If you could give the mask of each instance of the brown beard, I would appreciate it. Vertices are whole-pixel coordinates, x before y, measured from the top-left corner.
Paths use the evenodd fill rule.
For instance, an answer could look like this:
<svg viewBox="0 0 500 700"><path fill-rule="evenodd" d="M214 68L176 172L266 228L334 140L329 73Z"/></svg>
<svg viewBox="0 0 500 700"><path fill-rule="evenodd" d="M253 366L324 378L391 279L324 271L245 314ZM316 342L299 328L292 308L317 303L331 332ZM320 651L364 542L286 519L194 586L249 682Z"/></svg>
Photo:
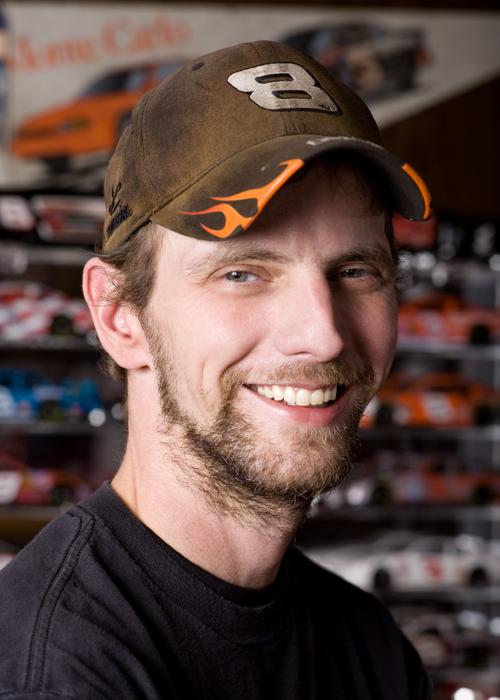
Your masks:
<svg viewBox="0 0 500 700"><path fill-rule="evenodd" d="M292 385L301 381L314 381L324 385L343 384L357 387L357 396L350 400L350 412L344 419L329 427L293 426L286 432L284 446L269 439L236 405L236 395L244 383L249 385L248 377L235 368L227 368L220 380L220 409L211 426L206 428L200 426L182 410L177 399L176 375L174 363L152 321L142 320L154 362L163 421L161 428L166 449L184 468L183 477L186 484L202 493L209 507L242 520L250 520L276 525L283 522L302 520L314 497L337 486L350 471L352 453L358 442L358 426L365 407L373 392L374 374L369 364L323 363L319 365L289 363L260 375L266 377L266 384L285 382Z"/></svg>

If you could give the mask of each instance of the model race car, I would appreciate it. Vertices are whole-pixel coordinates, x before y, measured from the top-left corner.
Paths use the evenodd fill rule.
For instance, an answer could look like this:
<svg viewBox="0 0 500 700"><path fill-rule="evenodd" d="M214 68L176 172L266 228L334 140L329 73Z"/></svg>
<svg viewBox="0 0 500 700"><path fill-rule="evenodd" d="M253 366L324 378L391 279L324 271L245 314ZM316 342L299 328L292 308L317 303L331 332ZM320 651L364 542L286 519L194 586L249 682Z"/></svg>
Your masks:
<svg viewBox="0 0 500 700"><path fill-rule="evenodd" d="M389 497L393 502L404 505L416 504L437 505L468 505L476 506L489 505L500 502L500 474L491 469L475 471L466 469L456 460L441 460L435 456L420 460L417 466L411 463L400 467L396 473L393 482L387 484Z"/></svg>
<svg viewBox="0 0 500 700"><path fill-rule="evenodd" d="M399 311L398 330L400 342L424 343L429 342L485 344L496 342L500 342L500 313L495 309L491 309L470 303L453 294L444 292L430 292L415 299L401 304Z"/></svg>
<svg viewBox="0 0 500 700"><path fill-rule="evenodd" d="M459 612L445 612L436 608L424 609L416 607L398 609L396 619L403 632L411 641L419 653L425 666L435 668L443 667L452 668L493 668L498 661L500 650L498 634L494 634L493 618L478 610L464 609Z"/></svg>
<svg viewBox="0 0 500 700"><path fill-rule="evenodd" d="M500 421L500 392L478 382L473 381L453 373L432 373L417 377L394 373L367 407L361 423L362 427L387 426L439 427L444 428L462 427L478 425L489 425Z"/></svg>
<svg viewBox="0 0 500 700"><path fill-rule="evenodd" d="M317 512L345 507L360 507L402 505L422 505L486 506L500 502L500 474L490 468L467 468L456 455L444 457L436 455L428 455L382 451L377 451L370 459L357 464L349 476L334 490L325 495L316 505Z"/></svg>
<svg viewBox="0 0 500 700"><path fill-rule="evenodd" d="M93 197L58 195L38 195L31 200L32 207L38 218L37 227L36 227L38 235L42 240L53 243L67 243L92 244L99 243L102 233L105 211L104 200L100 197Z"/></svg>
<svg viewBox="0 0 500 700"><path fill-rule="evenodd" d="M103 197L85 195L53 194L22 195L18 193L0 193L0 238L18 241L34 242L40 239L47 243L59 244L64 243L80 245L95 245L101 239L105 210Z"/></svg>
<svg viewBox="0 0 500 700"><path fill-rule="evenodd" d="M5 281L0 283L0 338L4 341L31 341L51 335L74 335L82 337L94 329L90 312L85 302L81 299L70 298L64 293L37 282Z"/></svg>
<svg viewBox="0 0 500 700"><path fill-rule="evenodd" d="M366 590L386 591L390 589L434 589L442 587L482 586L500 582L500 549L498 545L475 536L467 535L448 536L436 534L427 535L417 532L400 530L375 534L365 540L336 547L315 547L307 550L308 556L319 564Z"/></svg>
<svg viewBox="0 0 500 700"><path fill-rule="evenodd" d="M105 420L105 410L99 395L97 384L92 379L79 379L65 378L59 381L54 381L44 377L38 373L19 369L2 369L0 373L0 420L31 421L37 420L58 422L69 421L89 421L94 425L102 424Z"/></svg>
<svg viewBox="0 0 500 700"><path fill-rule="evenodd" d="M90 494L90 489L81 478L75 474L60 469L30 468L7 453L0 452L0 506L15 505L58 506L68 502L72 503L81 500Z"/></svg>

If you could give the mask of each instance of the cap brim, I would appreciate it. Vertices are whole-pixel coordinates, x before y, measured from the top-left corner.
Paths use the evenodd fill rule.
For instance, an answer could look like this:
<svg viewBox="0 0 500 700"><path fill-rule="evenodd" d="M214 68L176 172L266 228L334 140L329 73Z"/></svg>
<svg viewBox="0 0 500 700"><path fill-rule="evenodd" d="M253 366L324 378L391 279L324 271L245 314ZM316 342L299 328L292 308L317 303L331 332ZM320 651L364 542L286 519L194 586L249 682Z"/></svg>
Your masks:
<svg viewBox="0 0 500 700"><path fill-rule="evenodd" d="M371 161L380 171L390 198L392 210L408 219L421 221L427 219L431 212L429 191L420 176L407 164L379 145L365 140L342 136L332 137L315 134L302 134L281 137L257 144L219 163L208 172L202 174L195 182L150 214L150 219L179 233L201 239L228 238L239 234L248 229L262 211L267 203L276 193L304 164L322 154L334 151L346 151L355 152Z"/></svg>

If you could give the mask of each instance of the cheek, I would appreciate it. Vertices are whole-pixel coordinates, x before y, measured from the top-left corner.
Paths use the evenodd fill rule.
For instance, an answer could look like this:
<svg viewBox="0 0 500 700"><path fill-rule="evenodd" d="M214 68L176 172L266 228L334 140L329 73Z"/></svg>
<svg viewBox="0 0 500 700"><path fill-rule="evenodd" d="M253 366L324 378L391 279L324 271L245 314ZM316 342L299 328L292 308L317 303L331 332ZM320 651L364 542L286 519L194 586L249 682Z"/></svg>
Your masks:
<svg viewBox="0 0 500 700"><path fill-rule="evenodd" d="M363 303L356 305L355 313L351 315L352 327L354 330L359 349L372 365L381 382L385 378L390 368L397 340L397 307L395 296L389 293L385 293L369 299L365 299Z"/></svg>
<svg viewBox="0 0 500 700"><path fill-rule="evenodd" d="M259 344L263 333L262 315L257 314L251 305L243 309L241 304L227 304L221 305L207 295L203 303L183 304L182 309L178 309L176 315L177 323L170 324L172 331L171 347L181 374L190 385L208 401L216 400L218 384L221 376L227 369L241 361Z"/></svg>
<svg viewBox="0 0 500 700"><path fill-rule="evenodd" d="M372 323L372 332L375 357L382 379L385 379L391 367L394 353L397 341L397 305L395 299L379 308L377 315L374 312Z"/></svg>

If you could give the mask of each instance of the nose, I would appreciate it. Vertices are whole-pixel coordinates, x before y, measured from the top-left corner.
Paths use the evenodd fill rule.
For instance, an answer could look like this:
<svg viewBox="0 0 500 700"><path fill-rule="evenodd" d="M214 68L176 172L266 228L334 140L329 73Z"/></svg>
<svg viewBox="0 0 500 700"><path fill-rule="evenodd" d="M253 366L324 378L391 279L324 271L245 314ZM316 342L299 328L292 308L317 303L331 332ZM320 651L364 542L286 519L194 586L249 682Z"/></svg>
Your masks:
<svg viewBox="0 0 500 700"><path fill-rule="evenodd" d="M328 279L323 273L303 274L300 280L295 280L295 284L289 286L286 291L286 299L282 300L280 311L275 323L276 337L276 345L281 354L322 362L326 362L338 357L344 349L346 340L346 324L341 303L336 304Z"/></svg>

